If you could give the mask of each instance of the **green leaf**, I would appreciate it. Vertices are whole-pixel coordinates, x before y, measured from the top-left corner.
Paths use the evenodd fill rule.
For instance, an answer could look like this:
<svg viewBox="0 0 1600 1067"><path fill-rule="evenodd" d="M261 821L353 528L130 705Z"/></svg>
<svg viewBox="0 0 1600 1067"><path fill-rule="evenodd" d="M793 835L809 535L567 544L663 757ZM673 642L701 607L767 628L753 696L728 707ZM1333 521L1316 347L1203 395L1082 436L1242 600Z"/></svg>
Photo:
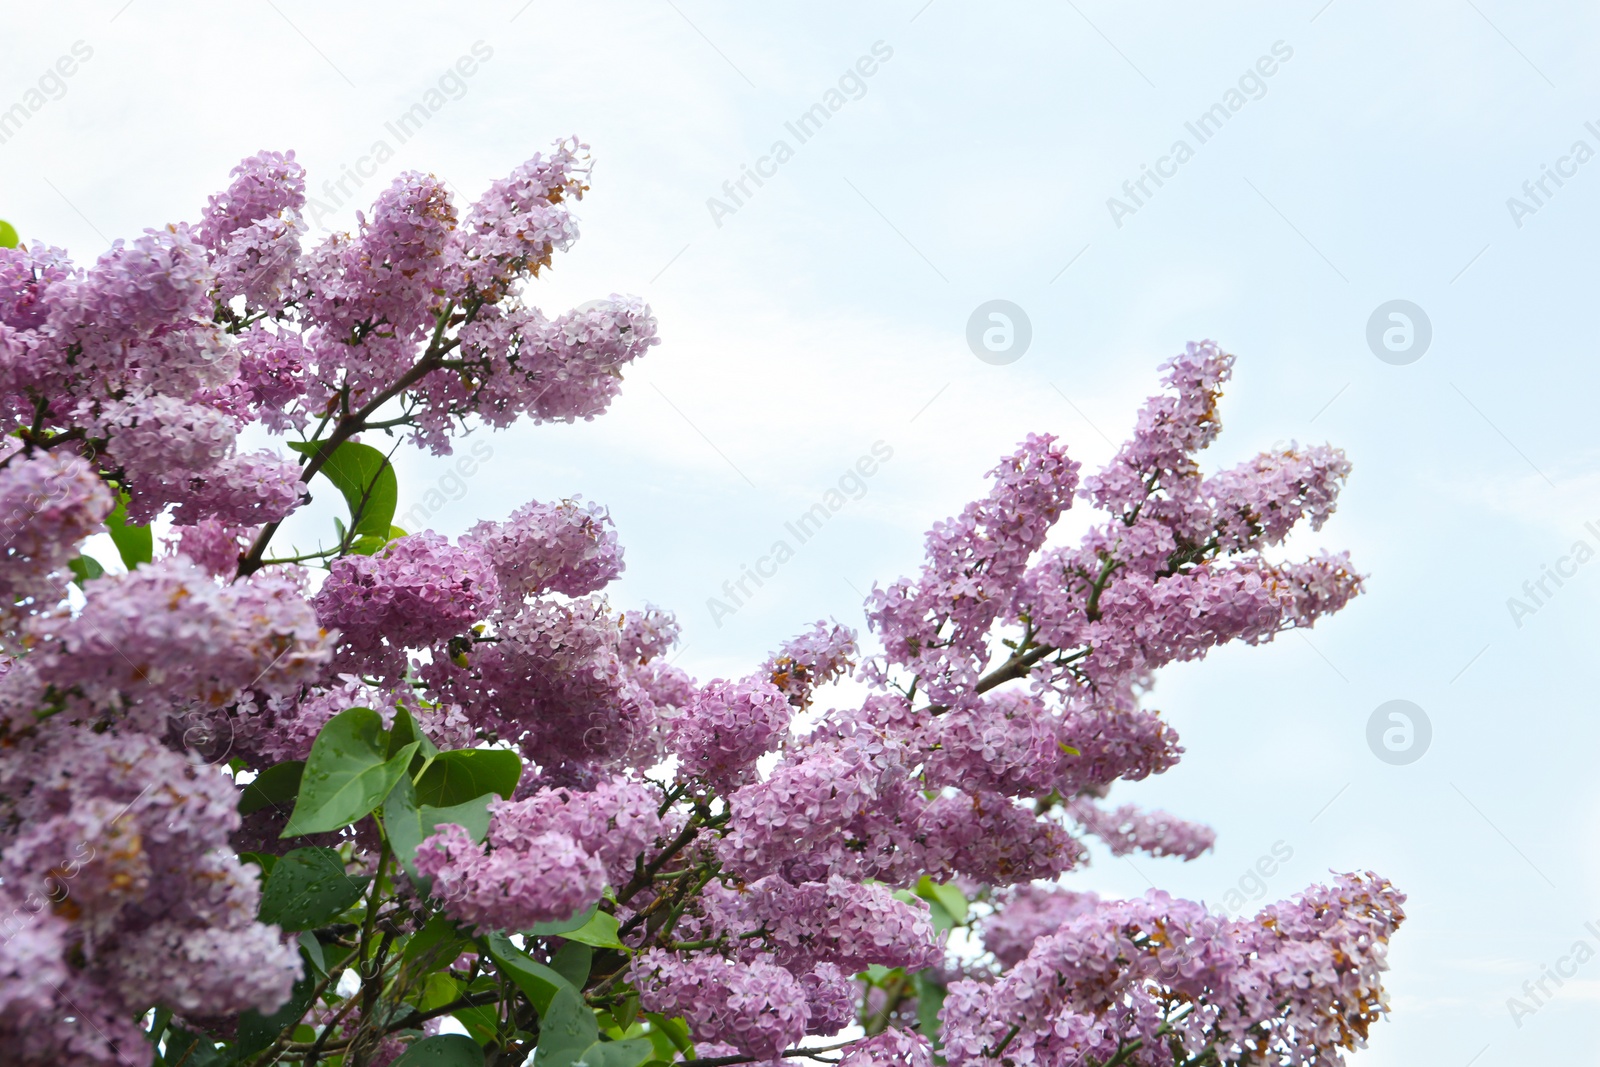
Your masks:
<svg viewBox="0 0 1600 1067"><path fill-rule="evenodd" d="M131 572L141 563L151 562L153 556L153 534L148 526L128 525L126 509L129 498L127 493L121 492L115 509L107 516L106 522L109 534L113 541L126 568Z"/></svg>
<svg viewBox="0 0 1600 1067"><path fill-rule="evenodd" d="M169 1028L163 1062L168 1065L181 1064L185 1067L225 1067L230 1061L230 1057L218 1048L211 1038L202 1034L195 1034L173 1024Z"/></svg>
<svg viewBox="0 0 1600 1067"><path fill-rule="evenodd" d="M414 865L418 845L436 832L438 825L453 823L463 826L476 842L481 843L487 835L490 819L487 807L495 795L490 793L447 808L418 805L414 786L407 776L402 775L384 803L383 823L392 847L413 880L422 880Z"/></svg>
<svg viewBox="0 0 1600 1067"><path fill-rule="evenodd" d="M252 781L243 787L238 805L239 814L245 815L269 806L284 809L291 805L299 789L305 765L302 761L294 760L276 764L265 769Z"/></svg>
<svg viewBox="0 0 1600 1067"><path fill-rule="evenodd" d="M330 972L347 965L351 962L357 951L356 946L346 947L336 943L328 943L323 945L326 963Z"/></svg>
<svg viewBox="0 0 1600 1067"><path fill-rule="evenodd" d="M490 957L503 974L510 978L527 997L542 1018L548 1013L557 994L563 991L576 995L576 991L563 975L549 967L534 961L514 945L506 935L492 932L484 940Z"/></svg>
<svg viewBox="0 0 1600 1067"><path fill-rule="evenodd" d="M391 759L386 759L387 747L379 714L371 709L357 707L342 712L325 724L314 742L305 767L295 808L282 837L333 831L361 819L382 803L407 769L418 742L410 743Z"/></svg>
<svg viewBox="0 0 1600 1067"><path fill-rule="evenodd" d="M672 1063L677 1057L677 1049L667 1033L653 1024L645 1035L646 1039L651 1041L654 1051L654 1058L652 1062Z"/></svg>
<svg viewBox="0 0 1600 1067"><path fill-rule="evenodd" d="M424 985L423 993L418 1002L417 1006L420 1011L425 1013L452 1003L459 997L462 982L448 974L441 972L436 972L429 975Z"/></svg>
<svg viewBox="0 0 1600 1067"><path fill-rule="evenodd" d="M451 823L461 825L480 844L486 837L490 823L489 804L496 797L492 792L450 807L436 807L425 804L421 806L421 820L424 838L433 834L440 825Z"/></svg>
<svg viewBox="0 0 1600 1067"><path fill-rule="evenodd" d="M587 1067L639 1067L654 1055L654 1045L646 1038L636 1038L616 1041L597 1042L586 1049L578 1059Z"/></svg>
<svg viewBox="0 0 1600 1067"><path fill-rule="evenodd" d="M920 1031L937 1049L941 1044L941 1025L938 1015L947 994L947 988L925 971L919 971L912 976Z"/></svg>
<svg viewBox="0 0 1600 1067"><path fill-rule="evenodd" d="M535 924L523 932L529 936L547 936L564 935L571 931L579 929L589 922L597 911L599 901L567 920Z"/></svg>
<svg viewBox="0 0 1600 1067"><path fill-rule="evenodd" d="M320 942L311 931L302 931L298 937L298 942L307 961L316 972L324 976L328 974L326 955Z"/></svg>
<svg viewBox="0 0 1600 1067"><path fill-rule="evenodd" d="M393 1063L392 1067L483 1067L485 1059L482 1049L469 1037L457 1033L424 1038L416 1043Z"/></svg>
<svg viewBox="0 0 1600 1067"><path fill-rule="evenodd" d="M254 852L242 852L238 854L241 862L252 863L258 866L262 872L261 878L263 882L276 864L280 857L272 853Z"/></svg>
<svg viewBox="0 0 1600 1067"><path fill-rule="evenodd" d="M577 989L582 989L586 983L590 974L594 950L588 945L573 941L569 941L558 950L551 959L551 967Z"/></svg>
<svg viewBox="0 0 1600 1067"><path fill-rule="evenodd" d="M351 533L358 539L367 536L379 538L379 548L387 539L398 497L397 481L393 467L382 452L368 445L346 441L336 447L319 471L343 494L351 515ZM304 455L314 455L321 446L320 442L290 442L288 447Z"/></svg>
<svg viewBox="0 0 1600 1067"><path fill-rule="evenodd" d="M522 770L521 758L514 752L502 749L465 749L439 753L423 772L416 784L418 803L440 808L451 807L492 792L509 800L515 790Z"/></svg>
<svg viewBox="0 0 1600 1067"><path fill-rule="evenodd" d="M626 1029L630 1028L635 1031L641 1033L648 1028L647 1024L635 1024L639 1013L640 1003L637 995L630 995L611 1008L612 1017L618 1026Z"/></svg>
<svg viewBox="0 0 1600 1067"><path fill-rule="evenodd" d="M413 784L408 774L402 774L385 799L382 810L383 829L392 849L410 877L415 880L422 878L415 867L416 850L426 835L422 828L420 807L417 803Z"/></svg>
<svg viewBox="0 0 1600 1067"><path fill-rule="evenodd" d="M239 1014L237 1034L233 1055L235 1059L242 1059L268 1048L284 1029L302 1017L310 1004L316 983L307 976L295 984L289 1000L273 1014L265 1015L252 1009Z"/></svg>
<svg viewBox="0 0 1600 1067"><path fill-rule="evenodd" d="M541 1012L539 1041L534 1061L535 1067L569 1067L598 1040L598 1027L593 1012L573 988L563 983L551 1000L548 1012Z"/></svg>
<svg viewBox="0 0 1600 1067"><path fill-rule="evenodd" d="M101 577L104 573L104 567L91 556L81 555L68 562L68 567L81 589L88 581Z"/></svg>
<svg viewBox="0 0 1600 1067"><path fill-rule="evenodd" d="M654 1039L658 1034L665 1040L668 1046L662 1058L670 1062L674 1059L672 1052L681 1053L685 1059L694 1059L695 1055L688 1024L683 1017L668 1018L659 1013L646 1013L645 1017L651 1026L650 1038Z"/></svg>
<svg viewBox="0 0 1600 1067"><path fill-rule="evenodd" d="M15 228L7 221L0 219L0 247L15 249L20 245L20 237Z"/></svg>
<svg viewBox="0 0 1600 1067"><path fill-rule="evenodd" d="M597 910L583 926L559 935L568 940L595 947L621 950L625 949L618 936L619 924L617 919L614 915Z"/></svg>
<svg viewBox="0 0 1600 1067"><path fill-rule="evenodd" d="M494 1004L486 1004L475 1007L465 1008L453 1013L453 1017L465 1027L477 1043L486 1044L498 1038L500 1027L500 1021L497 1008ZM487 990L494 987L494 982L480 979L470 986L468 991L475 992Z"/></svg>
<svg viewBox="0 0 1600 1067"><path fill-rule="evenodd" d="M960 890L954 885L934 883L929 876L923 875L916 884L916 895L932 903L938 904L953 920L956 925L962 925L967 921L968 902Z"/></svg>
<svg viewBox="0 0 1600 1067"><path fill-rule="evenodd" d="M439 914L434 914L422 928L408 940L403 951L403 964L409 967L419 961L439 963L448 963L454 960L469 940L461 935L454 922Z"/></svg>
<svg viewBox="0 0 1600 1067"><path fill-rule="evenodd" d="M286 931L306 930L329 921L347 909L359 899L368 881L366 877L353 878L346 874L343 860L337 851L329 848L309 847L293 849L275 865L263 888L259 917L262 922L281 926Z"/></svg>
<svg viewBox="0 0 1600 1067"><path fill-rule="evenodd" d="M371 556L385 548L388 543L386 538L378 535L366 534L358 537L350 544L349 551L356 555Z"/></svg>

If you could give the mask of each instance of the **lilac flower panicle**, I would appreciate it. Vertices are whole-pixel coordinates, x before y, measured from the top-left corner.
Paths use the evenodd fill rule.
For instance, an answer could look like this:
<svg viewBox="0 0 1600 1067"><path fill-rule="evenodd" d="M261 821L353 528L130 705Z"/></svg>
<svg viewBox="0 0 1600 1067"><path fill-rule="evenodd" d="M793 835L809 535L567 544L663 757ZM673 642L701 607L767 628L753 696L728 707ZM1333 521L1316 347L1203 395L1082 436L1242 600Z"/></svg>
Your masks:
<svg viewBox="0 0 1600 1067"><path fill-rule="evenodd" d="M1068 804L1071 814L1085 829L1106 842L1113 856L1122 856L1139 850L1153 856L1177 856L1187 860L1195 859L1211 849L1215 841L1215 832L1208 827L1181 819L1163 811L1146 811L1134 805L1126 805L1108 812L1081 796Z"/></svg>
<svg viewBox="0 0 1600 1067"><path fill-rule="evenodd" d="M0 811L9 830L0 849L0 880L8 889L43 892L55 903L51 912L24 922L22 949L42 954L40 975L47 978L67 964L71 979L49 987L49 994L0 982L0 994L13 1002L0 1009L0 1038L22 1063L75 1062L122 1063L114 1045L151 1003L165 1003L191 1014L218 1015L250 1009L276 1011L300 975L300 959L276 929L255 922L260 892L254 874L226 847L228 835L238 824L236 788L226 776L141 734L104 734L63 726L21 743L18 760L0 762ZM88 1018L90 1035L62 1021L68 1015Z"/></svg>
<svg viewBox="0 0 1600 1067"><path fill-rule="evenodd" d="M641 1004L647 1010L688 1020L695 1040L727 1043L742 1053L764 1059L774 1058L783 1050L796 1044L806 1031L809 1012L804 984L786 969L761 960L741 964L717 956L699 956L684 960L659 950L650 950L635 960L632 969L638 977Z"/></svg>
<svg viewBox="0 0 1600 1067"><path fill-rule="evenodd" d="M792 883L779 876L767 876L726 897L710 897L714 922L725 931L763 930L762 944L776 962L797 973L827 963L854 974L874 964L917 971L938 964L944 955L924 904L911 905L895 897L885 885L862 885L836 876L825 882Z"/></svg>
<svg viewBox="0 0 1600 1067"><path fill-rule="evenodd" d="M537 154L514 170L506 179L496 180L468 212L452 254L453 266L463 290L493 302L502 299L523 275L536 276L540 268L549 266L553 252L567 249L578 236L569 203L582 198L589 169L587 146L573 139L559 143L550 155Z"/></svg>
<svg viewBox="0 0 1600 1067"><path fill-rule="evenodd" d="M977 1066L1003 1037L1008 1020L1019 1027L1010 1046L1020 1062L1049 1062L1058 1056L1083 1054L1108 1059L1122 1046L1136 1042L1151 1045L1165 1028L1164 1003L1175 997L1194 1005L1171 1029L1187 1056L1213 1047L1223 1062L1258 1054L1297 1064L1342 1065L1344 1051L1363 1047L1371 1024L1386 1010L1378 975L1386 968L1384 946L1403 916L1403 895L1371 874L1341 876L1332 887L1314 887L1297 899L1270 906L1254 918L1233 921L1153 890L1142 900L1107 902L1071 916L1054 932L1034 940L1030 952L987 988L970 980L953 983L941 1014L949 1063ZM1119 1011L1101 1014L1107 1003L1119 1004Z"/></svg>
<svg viewBox="0 0 1600 1067"><path fill-rule="evenodd" d="M623 759L646 741L651 727L652 704L622 660L621 629L606 603L594 596L562 602L547 598L525 605L508 616L503 612L495 617L495 640L471 650L465 668L448 659L434 658L421 672L435 692L460 706L476 726L498 739L515 743L526 756L545 767Z"/></svg>
<svg viewBox="0 0 1600 1067"><path fill-rule="evenodd" d="M1052 885L1027 884L1013 888L997 905L997 910L981 927L983 944L1005 968L1010 968L1027 956L1037 938L1054 932L1070 920L1095 911L1101 902L1097 894L1090 892L1078 892Z"/></svg>
<svg viewBox="0 0 1600 1067"><path fill-rule="evenodd" d="M820 619L809 632L787 642L763 665L762 672L797 707L803 709L810 705L815 691L844 675L853 667L859 655L855 631L837 624L830 626Z"/></svg>
<svg viewBox="0 0 1600 1067"><path fill-rule="evenodd" d="M989 629L1009 607L1010 591L1060 515L1071 505L1079 468L1049 436L1030 435L1017 450L989 473L995 483L987 497L968 506L959 517L936 524L927 536L927 562L918 581L901 580L886 589L875 589L869 600L869 621L883 642L889 662L919 672L930 697L943 702L976 681L981 662L987 655Z"/></svg>
<svg viewBox="0 0 1600 1067"><path fill-rule="evenodd" d="M69 454L41 453L31 457L13 453L0 469L0 556L5 562L0 571L0 620L8 621L36 610L52 608L65 592L51 577L60 575L86 537L97 530L114 505L113 495L85 461Z"/></svg>
<svg viewBox="0 0 1600 1067"><path fill-rule="evenodd" d="M624 612L621 622L622 631L621 649L624 656L636 665L642 666L660 658L678 643L682 630L673 614L651 606L642 611Z"/></svg>
<svg viewBox="0 0 1600 1067"><path fill-rule="evenodd" d="M545 788L520 801L492 801L489 841L496 848L529 848L536 837L551 831L562 833L600 861L612 886L622 885L634 869L635 859L662 833L663 821L657 810L659 798L644 784L618 778L595 783L589 791L577 792L568 788Z"/></svg>
<svg viewBox="0 0 1600 1067"><path fill-rule="evenodd" d="M535 501L519 509L504 523L478 523L465 538L481 548L491 561L506 597L518 600L552 591L575 596L596 592L623 572L622 551L606 509L574 499L548 505Z"/></svg>
<svg viewBox="0 0 1600 1067"><path fill-rule="evenodd" d="M305 204L305 171L291 152L264 151L243 160L231 172L234 178L227 191L210 196L197 236L202 243L214 250L222 249L234 233L254 223L288 213L297 213Z"/></svg>
<svg viewBox="0 0 1600 1067"><path fill-rule="evenodd" d="M569 835L550 831L536 836L520 847L493 848L488 854L457 824L444 824L417 848L416 861L418 872L432 880L431 896L441 901L446 912L463 922L482 929L514 931L539 923L565 920L598 900L606 882L600 861L581 849Z"/></svg>
<svg viewBox="0 0 1600 1067"><path fill-rule="evenodd" d="M351 555L335 561L314 602L322 626L340 631L340 661L377 673L403 671L403 650L433 647L466 632L495 608L499 597L498 580L490 562L474 545L453 546L445 539L430 532L400 537L372 556Z"/></svg>
<svg viewBox="0 0 1600 1067"><path fill-rule="evenodd" d="M767 681L728 682L718 679L704 685L681 716L672 724L669 746L679 757L685 772L704 779L722 791L731 791L752 776L756 760L775 747L788 728L793 709L781 690Z"/></svg>
<svg viewBox="0 0 1600 1067"><path fill-rule="evenodd" d="M266 574L224 587L181 555L145 564L128 575L102 577L89 586L86 605L77 616L39 620L31 629L34 646L29 659L42 683L80 695L88 709L120 709L147 726L163 720L167 709L197 704L214 708L232 702L246 686L264 692L289 691L318 678L331 657L324 632L296 585L281 576Z"/></svg>

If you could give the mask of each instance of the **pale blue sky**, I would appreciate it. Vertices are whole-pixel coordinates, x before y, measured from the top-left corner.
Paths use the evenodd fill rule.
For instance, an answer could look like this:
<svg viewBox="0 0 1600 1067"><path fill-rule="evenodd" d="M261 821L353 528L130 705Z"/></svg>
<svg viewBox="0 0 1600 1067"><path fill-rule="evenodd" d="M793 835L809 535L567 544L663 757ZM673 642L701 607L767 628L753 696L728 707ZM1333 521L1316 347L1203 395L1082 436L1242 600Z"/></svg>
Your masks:
<svg viewBox="0 0 1600 1067"><path fill-rule="evenodd" d="M1583 539L1600 548L1593 399L1600 162L1563 162L1579 139L1600 150L1595 13L1574 3L1525 7L1498 0L1203 5L904 2L732 5L686 0L629 3L334 6L287 0L219 4L7 5L0 110L12 105L81 40L93 55L0 146L0 216L89 260L109 238L194 215L239 157L264 147L298 149L315 186L363 166L365 200L402 167L436 171L471 200L488 180L563 134L587 139L597 161L580 244L542 284L552 311L619 290L652 302L664 337L602 421L484 435L494 455L432 524L450 534L533 498L578 493L611 506L629 553L617 600L674 607L685 625L684 665L701 676L747 672L776 643L822 615L860 625L859 591L916 567L923 531L981 490L983 470L1030 429L1057 433L1092 467L1123 437L1159 363L1188 340L1210 337L1240 356L1213 465L1292 439L1345 446L1356 468L1336 519L1291 548L1348 547L1371 577L1369 594L1312 633L1165 672L1153 697L1183 732L1189 755L1170 775L1113 793L1213 823L1218 850L1196 863L1113 860L1101 853L1076 883L1125 894L1155 883L1217 903L1277 841L1294 852L1268 890L1284 896L1329 869L1376 868L1411 893L1410 918L1392 947L1394 1015L1355 1062L1375 1066L1600 1062L1588 1023L1600 998L1600 958L1589 962L1518 1028L1505 1001L1600 926L1592 681L1600 562L1586 564L1518 627L1505 602ZM879 440L893 450L866 488L720 628L705 605ZM968 314L989 299L1012 300L1031 318L1032 347L1005 367L979 362L964 342ZM1413 700L1432 720L1432 747L1412 765L1381 763L1365 742L1368 716L1389 699ZM1431 347L1408 366L1379 361L1364 339L1373 309L1396 298L1419 304L1433 325ZM405 143L389 130L479 40L493 53ZM787 129L879 43L889 55L803 145ZM1246 80L1239 109L1204 143L1186 129L1278 47L1272 76ZM1106 204L1146 165L1176 172L1118 221ZM403 512L447 471L442 460L402 460ZM771 176L728 215L706 203L758 162ZM1567 170L1519 220L1506 203L1548 166ZM342 195L322 222L347 225L359 200ZM760 162L781 138L795 150L781 165ZM382 139L395 153L375 169L362 161ZM1182 138L1194 156L1163 163Z"/></svg>

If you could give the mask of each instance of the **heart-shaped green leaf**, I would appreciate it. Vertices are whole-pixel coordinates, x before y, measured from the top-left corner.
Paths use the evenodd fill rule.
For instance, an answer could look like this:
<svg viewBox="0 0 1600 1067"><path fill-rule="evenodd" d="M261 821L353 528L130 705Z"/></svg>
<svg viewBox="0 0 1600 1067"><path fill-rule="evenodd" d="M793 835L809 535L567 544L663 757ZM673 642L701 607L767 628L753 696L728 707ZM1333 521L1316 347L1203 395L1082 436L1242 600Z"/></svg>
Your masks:
<svg viewBox="0 0 1600 1067"><path fill-rule="evenodd" d="M415 784L418 803L442 809L457 805L489 793L496 793L508 800L514 793L522 770L522 761L516 753L503 749L465 749L438 753Z"/></svg>
<svg viewBox="0 0 1600 1067"><path fill-rule="evenodd" d="M434 914L424 926L407 940L403 953L403 960L407 967L417 966L427 971L432 965L451 963L468 944L469 940L461 935L455 923L440 914Z"/></svg>
<svg viewBox="0 0 1600 1067"><path fill-rule="evenodd" d="M579 929L589 922L598 909L598 901L587 909L566 920L535 924L523 932L530 936L546 936L565 935L571 931Z"/></svg>
<svg viewBox="0 0 1600 1067"><path fill-rule="evenodd" d="M670 1063L675 1059L674 1053L680 1053L686 1059L695 1059L695 1052L686 1020L681 1017L667 1017L658 1013L646 1013L645 1018L650 1024L650 1031L647 1037L655 1044L660 1058Z"/></svg>
<svg viewBox="0 0 1600 1067"><path fill-rule="evenodd" d="M539 1042L534 1061L536 1067L569 1067L598 1040L598 1027L593 1012L573 988L564 982L552 997L548 1012L541 1012Z"/></svg>
<svg viewBox="0 0 1600 1067"><path fill-rule="evenodd" d="M936 974L929 971L920 971L912 975L920 1032L938 1048L941 1044L941 1026L939 1014L947 994L947 987L937 980Z"/></svg>
<svg viewBox="0 0 1600 1067"><path fill-rule="evenodd" d="M442 808L424 804L420 810L422 834L424 839L433 834L439 826L452 823L463 826L474 840L480 843L486 838L490 822L488 803L497 797L492 792L457 805Z"/></svg>
<svg viewBox="0 0 1600 1067"><path fill-rule="evenodd" d="M308 976L295 983L289 999L276 1011L267 1016L251 1008L239 1015L233 1054L236 1058L243 1059L265 1049L274 1042L284 1028L302 1017L310 1004L316 983Z"/></svg>
<svg viewBox="0 0 1600 1067"><path fill-rule="evenodd" d="M304 930L326 923L343 912L359 899L368 882L368 878L347 876L343 860L337 851L328 848L308 847L291 850L274 865L263 886L259 915L260 921L281 926L286 931Z"/></svg>
<svg viewBox="0 0 1600 1067"><path fill-rule="evenodd" d="M491 793L445 808L417 804L415 790L409 778L402 776L389 795L383 807L383 821L391 846L412 879L422 878L414 866L418 845L436 832L438 826L449 823L461 825L479 844L486 838L490 820L487 804L497 797Z"/></svg>
<svg viewBox="0 0 1600 1067"><path fill-rule="evenodd" d="M619 923L614 915L596 910L585 924L577 928L559 935L568 940L595 947L621 950L626 947L619 940Z"/></svg>
<svg viewBox="0 0 1600 1067"><path fill-rule="evenodd" d="M290 807L298 791L304 769L303 761L284 761L267 768L243 788L238 805L239 814L248 814L269 806L280 808Z"/></svg>
<svg viewBox="0 0 1600 1067"><path fill-rule="evenodd" d="M572 941L565 943L552 957L550 967L562 975L575 989L582 989L587 982L591 972L594 949L587 945Z"/></svg>
<svg viewBox="0 0 1600 1067"><path fill-rule="evenodd" d="M406 1052L393 1062L392 1067L483 1067L485 1059L482 1049L469 1037L459 1034L429 1036L415 1043Z"/></svg>
<svg viewBox="0 0 1600 1067"><path fill-rule="evenodd" d="M326 976L328 972L326 954L323 947L312 932L304 931L299 934L298 942L308 963L318 974Z"/></svg>
<svg viewBox="0 0 1600 1067"><path fill-rule="evenodd" d="M484 940L488 954L499 970L513 981L528 998L542 1017L547 1014L557 993L564 990L576 996L576 992L566 978L551 968L533 960L514 945L506 935L492 932Z"/></svg>
<svg viewBox="0 0 1600 1067"><path fill-rule="evenodd" d="M203 1034L195 1034L173 1024L168 1030L162 1062L170 1067L180 1064L184 1067L225 1067L233 1061L231 1056L219 1048L211 1037Z"/></svg>
<svg viewBox="0 0 1600 1067"><path fill-rule="evenodd" d="M282 837L334 831L365 816L382 803L406 771L418 743L412 741L391 759L386 759L387 743L379 713L367 708L351 708L333 717L319 732L306 763L293 813Z"/></svg>
<svg viewBox="0 0 1600 1067"><path fill-rule="evenodd" d="M638 1067L654 1056L654 1046L646 1037L612 1041L597 1042L585 1050L579 1059L587 1067Z"/></svg>
<svg viewBox="0 0 1600 1067"><path fill-rule="evenodd" d="M358 540L367 536L378 539L374 551L386 543L398 497L397 482L394 470L385 454L368 445L347 441L337 445L319 471L343 494L351 516L350 531ZM289 442L290 448L305 455L314 455L321 446L320 442Z"/></svg>

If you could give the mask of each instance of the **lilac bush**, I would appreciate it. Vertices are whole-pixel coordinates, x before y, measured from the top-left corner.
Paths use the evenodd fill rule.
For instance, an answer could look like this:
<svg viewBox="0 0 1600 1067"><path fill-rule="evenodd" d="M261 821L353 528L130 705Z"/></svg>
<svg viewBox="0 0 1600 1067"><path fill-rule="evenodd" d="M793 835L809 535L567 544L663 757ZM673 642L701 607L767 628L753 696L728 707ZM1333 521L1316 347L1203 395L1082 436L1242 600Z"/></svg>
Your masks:
<svg viewBox="0 0 1600 1067"><path fill-rule="evenodd" d="M1375 873L1350 873L1237 920L1161 892L1115 901L1062 886L1098 836L1112 852L1195 858L1212 847L1210 828L1107 799L1113 784L1167 771L1184 754L1176 732L1144 700L1157 668L1233 641L1260 643L1342 608L1362 583L1344 554L1285 561L1269 555L1296 526L1322 527L1350 470L1337 449L1290 446L1207 476L1196 457L1219 433L1218 402L1235 359L1206 341L1163 364L1161 387L1108 467L1087 477L1053 436L1032 434L992 470L990 492L929 531L921 572L874 589L865 612L871 643L839 623L816 623L740 678L697 680L667 662L679 630L669 611L613 605L606 593L624 558L609 512L578 498L530 503L457 538L395 527L394 448L406 443L442 454L475 428L599 416L658 337L649 306L617 294L551 318L529 302L529 283L578 237L573 207L587 191L586 147L568 140L522 164L462 213L437 177L403 174L349 232L305 246L305 174L290 152L247 158L194 224L151 230L83 267L48 245L0 250L0 767L0 1061L21 1065L391 1064L724 1065L808 1055L851 1066L1077 1067L1343 1063L1387 1010L1381 977L1404 897ZM318 493L345 509L324 545L298 553L278 543L279 524ZM1051 534L1075 502L1101 515L1076 544ZM107 531L123 566L82 554L86 537ZM238 435L256 424L281 446L241 452Z"/></svg>

